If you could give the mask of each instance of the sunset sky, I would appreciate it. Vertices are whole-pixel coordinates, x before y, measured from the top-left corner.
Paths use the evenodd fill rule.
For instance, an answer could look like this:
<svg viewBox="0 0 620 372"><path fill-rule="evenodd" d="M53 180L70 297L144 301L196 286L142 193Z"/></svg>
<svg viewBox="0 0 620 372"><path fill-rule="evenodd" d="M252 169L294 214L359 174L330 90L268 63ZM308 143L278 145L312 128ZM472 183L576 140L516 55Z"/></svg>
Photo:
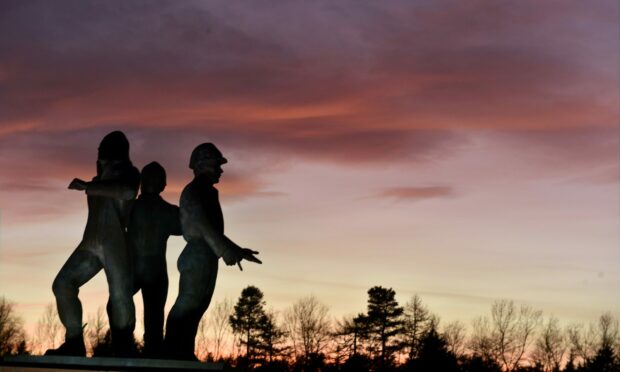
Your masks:
<svg viewBox="0 0 620 372"><path fill-rule="evenodd" d="M159 161L169 173L165 199L178 205L179 193L193 175L187 165L192 148L203 142L214 142L228 159L219 187L228 236L241 245L259 250L263 265L244 264L245 271L221 265L214 300L236 299L247 284L263 289L268 305L281 311L303 295L315 294L337 317L364 311L368 288L375 285L394 288L401 304L416 294L445 321L470 319L487 313L493 300L506 298L538 308L567 322L595 320L605 310L620 316L619 125L619 13L617 1L430 1L108 1L0 1L0 294L17 303L19 312L31 328L53 297L50 283L81 239L87 213L85 194L66 189L72 178L93 178L98 144L106 132L124 130L131 144L131 160L140 169L151 161ZM106 303L107 287L102 273L80 290L87 314ZM170 282L168 309L177 295L176 260L185 243L182 238L173 236L167 245Z"/></svg>

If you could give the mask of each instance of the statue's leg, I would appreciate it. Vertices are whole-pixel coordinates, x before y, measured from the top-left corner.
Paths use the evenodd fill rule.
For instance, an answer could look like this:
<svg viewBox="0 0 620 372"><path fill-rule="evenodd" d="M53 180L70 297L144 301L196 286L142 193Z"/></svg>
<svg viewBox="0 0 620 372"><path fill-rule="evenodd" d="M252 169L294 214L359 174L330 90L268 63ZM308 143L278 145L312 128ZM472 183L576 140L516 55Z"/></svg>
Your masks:
<svg viewBox="0 0 620 372"><path fill-rule="evenodd" d="M67 261L63 266L53 282L53 290L56 300L59 316L62 323L66 329L65 341L61 346L56 349L50 349L46 351L45 355L85 356L86 352L83 338L82 323L82 305L78 298L79 288L99 272L102 267L100 260L92 253L84 249L85 245L82 242L80 247L74 251Z"/></svg>
<svg viewBox="0 0 620 372"><path fill-rule="evenodd" d="M168 316L166 327L166 334L165 345L167 353L172 357L182 359L194 359L194 345L198 323L212 296L217 275L217 258L206 245L188 243L178 260L178 266L180 273L179 294Z"/></svg>
<svg viewBox="0 0 620 372"><path fill-rule="evenodd" d="M142 294L144 306L144 342L145 354L152 356L156 356L160 355L163 341L164 309L167 296L168 286L168 278L165 263L146 260L145 263L150 267L143 267L141 271L150 269L150 273L143 273L146 280L142 281Z"/></svg>
<svg viewBox="0 0 620 372"><path fill-rule="evenodd" d="M191 342L192 351L193 350L198 327L201 319L207 310L213 297L218 271L218 257L213 254L208 254L205 258L205 264L206 276L204 292L196 312L195 311L190 323L191 328L189 329L188 333L192 335Z"/></svg>
<svg viewBox="0 0 620 372"><path fill-rule="evenodd" d="M61 269L54 281L52 287L56 300L59 317L66 330L65 338L68 339L82 337L82 305L78 298L79 288L93 277L101 270L102 266L100 260L92 253L79 246L71 255Z"/></svg>
<svg viewBox="0 0 620 372"><path fill-rule="evenodd" d="M130 356L133 352L133 331L135 327L135 309L133 301L133 271L131 259L124 238L120 239L111 239L104 248L104 268L109 288L109 298L107 306L107 310L110 323L114 353L120 356Z"/></svg>

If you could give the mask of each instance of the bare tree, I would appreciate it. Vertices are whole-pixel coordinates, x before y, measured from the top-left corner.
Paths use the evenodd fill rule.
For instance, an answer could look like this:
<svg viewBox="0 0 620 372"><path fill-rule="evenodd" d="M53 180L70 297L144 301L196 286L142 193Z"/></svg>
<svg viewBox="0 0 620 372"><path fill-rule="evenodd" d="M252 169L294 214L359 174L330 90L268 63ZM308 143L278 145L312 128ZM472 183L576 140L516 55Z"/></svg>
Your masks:
<svg viewBox="0 0 620 372"><path fill-rule="evenodd" d="M260 336L263 342L262 351L264 359L270 363L278 359L283 360L281 358L290 356L289 349L285 344L286 342L286 333L282 328L278 321L278 314L272 309L266 310L266 318L261 322L260 331Z"/></svg>
<svg viewBox="0 0 620 372"><path fill-rule="evenodd" d="M598 325L599 341L599 349L607 348L613 351L617 345L618 341L619 331L619 324L617 319L610 313L605 313L600 316Z"/></svg>
<svg viewBox="0 0 620 372"><path fill-rule="evenodd" d="M22 321L15 313L14 307L14 303L7 301L4 297L0 297L0 356L10 354L14 354L25 348L25 333L23 328Z"/></svg>
<svg viewBox="0 0 620 372"><path fill-rule="evenodd" d="M232 342L233 333L229 323L229 319L233 311L233 305L231 299L224 299L223 301L217 302L211 306L208 312L203 315L199 324L196 339L196 354L200 360L205 360L211 358L214 360L218 360L224 357L224 351L230 341ZM232 356L233 352L231 351L228 356Z"/></svg>
<svg viewBox="0 0 620 372"><path fill-rule="evenodd" d="M105 342L106 334L109 328L105 311L103 307L99 307L95 315L89 315L85 334L87 350L89 355L92 355L95 349L101 344Z"/></svg>
<svg viewBox="0 0 620 372"><path fill-rule="evenodd" d="M441 335L446 342L446 344L448 351L454 354L457 358L461 357L465 354L466 346L466 329L464 324L459 321L453 321L445 326Z"/></svg>
<svg viewBox="0 0 620 372"><path fill-rule="evenodd" d="M363 314L359 314L356 316L350 315L336 321L332 331L331 358L335 363L336 365L340 365L349 359L364 354L364 346L362 340L364 337L363 333L365 332L363 321Z"/></svg>
<svg viewBox="0 0 620 372"><path fill-rule="evenodd" d="M583 365L585 361L593 358L597 351L597 333L596 328L593 324L589 324L587 327L582 324L571 324L566 328L566 332L570 346L569 351L569 361L578 365Z"/></svg>
<svg viewBox="0 0 620 372"><path fill-rule="evenodd" d="M230 346L230 356L232 359L236 359L240 357L242 354L240 338L239 336L233 333L232 343Z"/></svg>
<svg viewBox="0 0 620 372"><path fill-rule="evenodd" d="M328 345L331 333L331 325L328 315L328 307L318 301L317 297L309 296L298 300L293 306L284 313L284 327L289 338L297 360L308 360L311 356L323 353Z"/></svg>
<svg viewBox="0 0 620 372"><path fill-rule="evenodd" d="M496 346L492 336L491 324L488 317L478 317L472 321L472 334L468 343L468 348L473 356L479 357L481 359L485 362L495 360L496 352Z"/></svg>
<svg viewBox="0 0 620 372"><path fill-rule="evenodd" d="M54 349L61 342L62 336L61 332L62 330L62 326L60 322L56 307L54 303L48 303L45 308L43 313L37 322L34 338L32 345L32 352L35 354L43 354L48 349Z"/></svg>
<svg viewBox="0 0 620 372"><path fill-rule="evenodd" d="M333 329L331 338L332 338L331 356L336 366L340 365L356 353L356 348L357 334L354 323L353 316L348 316L336 321Z"/></svg>
<svg viewBox="0 0 620 372"><path fill-rule="evenodd" d="M520 365L524 358L524 355L534 338L536 330L540 323L542 312L538 310L533 310L530 306L522 305L517 309L513 301L503 300L498 300L492 306L491 312L493 340L496 346L496 359L502 365L503 369L509 372L515 371Z"/></svg>
<svg viewBox="0 0 620 372"><path fill-rule="evenodd" d="M581 341L582 348L588 350L582 354L589 353L594 354L582 358L580 365L584 369L590 371L617 371L619 363L617 354L615 350L618 345L618 321L609 313L605 313L600 317L597 325L591 324L588 330L595 330L595 332L571 332L571 342L574 348L578 349L579 345L577 341ZM584 340L584 334L587 338L591 333L595 333L595 337L593 343L591 339ZM587 347L589 344L594 346Z"/></svg>
<svg viewBox="0 0 620 372"><path fill-rule="evenodd" d="M204 362L208 357L210 353L209 350L209 327L210 325L207 317L207 313L204 313L199 323L196 338L195 353L198 359Z"/></svg>
<svg viewBox="0 0 620 372"><path fill-rule="evenodd" d="M536 341L533 354L533 358L537 365L541 368L543 372L553 372L560 371L567 352L567 338L560 327L558 319L552 316L551 316L544 325L541 333Z"/></svg>
<svg viewBox="0 0 620 372"><path fill-rule="evenodd" d="M409 359L415 359L419 355L420 343L428 329L431 318L430 312L422 302L421 298L416 294L404 305L403 322L403 342Z"/></svg>
<svg viewBox="0 0 620 372"><path fill-rule="evenodd" d="M213 334L214 348L214 358L217 360L222 357L222 351L226 346L227 341L232 337L232 329L230 328L229 319L233 311L233 302L229 299L224 299L224 300L215 304L210 313L210 321Z"/></svg>

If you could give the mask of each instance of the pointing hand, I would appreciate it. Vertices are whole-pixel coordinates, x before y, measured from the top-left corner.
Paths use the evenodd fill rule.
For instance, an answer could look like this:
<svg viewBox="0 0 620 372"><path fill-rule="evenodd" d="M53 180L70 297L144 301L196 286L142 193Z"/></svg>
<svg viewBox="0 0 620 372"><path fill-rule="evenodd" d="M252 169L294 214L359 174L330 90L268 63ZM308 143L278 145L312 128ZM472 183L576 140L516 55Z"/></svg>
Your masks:
<svg viewBox="0 0 620 372"><path fill-rule="evenodd" d="M243 269L241 265L241 261L244 259L248 261L254 262L260 264L263 262L254 256L260 253L259 252L246 248L241 248L239 258L237 262L237 264L241 271L243 271Z"/></svg>
<svg viewBox="0 0 620 372"><path fill-rule="evenodd" d="M86 190L87 186L88 186L88 182L82 180L77 178L74 178L68 187L69 189L82 191Z"/></svg>

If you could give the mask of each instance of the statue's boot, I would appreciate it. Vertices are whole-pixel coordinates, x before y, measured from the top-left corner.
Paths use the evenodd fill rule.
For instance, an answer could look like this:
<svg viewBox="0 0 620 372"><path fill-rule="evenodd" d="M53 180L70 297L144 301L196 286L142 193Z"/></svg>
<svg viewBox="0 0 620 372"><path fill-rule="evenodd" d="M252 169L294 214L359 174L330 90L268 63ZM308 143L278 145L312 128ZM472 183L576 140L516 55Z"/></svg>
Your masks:
<svg viewBox="0 0 620 372"><path fill-rule="evenodd" d="M164 347L162 353L165 359L177 360L194 361L198 362L200 361L195 355L191 349L184 348L177 345L172 345L164 343Z"/></svg>
<svg viewBox="0 0 620 372"><path fill-rule="evenodd" d="M185 324L177 324L176 326L167 328L166 338L164 339L163 353L167 359L193 361L200 361L194 354L194 335L185 329Z"/></svg>
<svg viewBox="0 0 620 372"><path fill-rule="evenodd" d="M144 346L142 353L142 357L146 358L155 359L160 359L165 358L163 351L163 342L147 342L145 339Z"/></svg>
<svg viewBox="0 0 620 372"><path fill-rule="evenodd" d="M86 351L82 335L77 337L71 338L66 339L65 342L56 349L48 349L45 353L45 355L50 356L79 356L86 357Z"/></svg>
<svg viewBox="0 0 620 372"><path fill-rule="evenodd" d="M112 348L113 356L129 358L137 356L137 350L133 333L133 329L111 329L112 343Z"/></svg>

